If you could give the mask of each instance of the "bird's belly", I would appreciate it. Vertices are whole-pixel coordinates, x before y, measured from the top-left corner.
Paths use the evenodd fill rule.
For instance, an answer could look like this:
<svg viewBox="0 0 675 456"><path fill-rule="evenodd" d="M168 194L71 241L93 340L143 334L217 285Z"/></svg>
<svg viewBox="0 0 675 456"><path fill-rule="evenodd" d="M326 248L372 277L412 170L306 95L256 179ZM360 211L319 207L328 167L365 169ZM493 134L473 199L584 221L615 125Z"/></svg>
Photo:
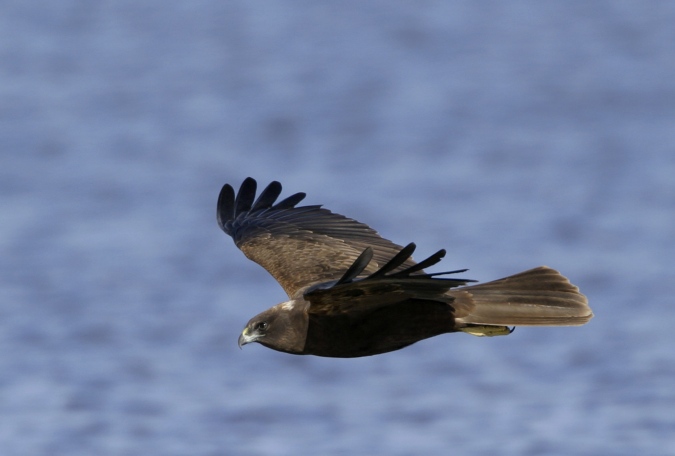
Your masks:
<svg viewBox="0 0 675 456"><path fill-rule="evenodd" d="M407 302L388 306L363 314L338 314L317 316L310 313L305 354L330 357L359 357L379 354L397 350L419 341L441 334L455 331L452 309L448 304L434 301L417 301L413 303Z"/></svg>

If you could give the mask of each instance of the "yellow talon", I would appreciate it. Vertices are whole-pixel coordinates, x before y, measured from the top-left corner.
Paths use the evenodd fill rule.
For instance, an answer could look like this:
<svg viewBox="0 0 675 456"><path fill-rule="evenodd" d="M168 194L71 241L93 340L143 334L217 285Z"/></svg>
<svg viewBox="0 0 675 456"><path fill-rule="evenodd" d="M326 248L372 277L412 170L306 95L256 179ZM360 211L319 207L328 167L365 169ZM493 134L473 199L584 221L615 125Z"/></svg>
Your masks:
<svg viewBox="0 0 675 456"><path fill-rule="evenodd" d="M478 325L469 325L469 326L458 328L458 330L475 336L482 337L488 337L509 335L516 328L510 328L506 326Z"/></svg>

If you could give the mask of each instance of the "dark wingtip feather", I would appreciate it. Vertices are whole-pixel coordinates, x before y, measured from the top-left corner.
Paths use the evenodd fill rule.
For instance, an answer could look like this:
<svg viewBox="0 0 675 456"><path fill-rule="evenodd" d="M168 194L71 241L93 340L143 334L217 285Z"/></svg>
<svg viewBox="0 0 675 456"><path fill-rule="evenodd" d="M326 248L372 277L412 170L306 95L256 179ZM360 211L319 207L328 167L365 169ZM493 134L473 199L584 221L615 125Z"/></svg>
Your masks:
<svg viewBox="0 0 675 456"><path fill-rule="evenodd" d="M412 254L415 251L416 247L415 243L410 243L403 248L390 260L378 270L369 276L368 275L368 279L386 276L385 275L389 272L395 269L405 262Z"/></svg>
<svg viewBox="0 0 675 456"><path fill-rule="evenodd" d="M395 274L395 276L401 275L402 276L407 276L415 272L417 272L434 265L441 261L442 257L443 259L446 254L446 249L442 249L437 252L426 259L417 264Z"/></svg>
<svg viewBox="0 0 675 456"><path fill-rule="evenodd" d="M380 269L365 279L383 278L382 277L397 279L406 278L432 278L438 276L466 272L468 269L465 269L427 274L422 274L412 275L413 273L418 272L427 267L437 264L446 254L445 249L441 249L434 254L419 263L400 271L390 274L387 273L394 270L410 258L416 247L414 243L410 243L399 252L399 253ZM441 279L448 282L454 282L457 286L472 282L476 280L464 279Z"/></svg>
<svg viewBox="0 0 675 456"><path fill-rule="evenodd" d="M272 181L261 193L256 200L257 181L251 177L247 177L242 183L236 195L232 186L228 184L224 185L219 195L217 206L217 216L218 224L222 230L229 234L231 230L228 226L231 222L242 214L255 211L269 209L281 210L295 208L293 207L306 197L305 193L296 193L275 204L274 203L281 193L282 189L282 185L277 181Z"/></svg>
<svg viewBox="0 0 675 456"><path fill-rule="evenodd" d="M251 211L257 211L257 210L270 208L276 200L280 194L282 190L282 185L277 181L272 181L261 193L255 201L252 206Z"/></svg>
<svg viewBox="0 0 675 456"><path fill-rule="evenodd" d="M251 208L254 200L257 187L257 182L252 177L247 177L242 183L236 196L235 203L235 217L244 212L248 212Z"/></svg>
<svg viewBox="0 0 675 456"><path fill-rule="evenodd" d="M273 209L281 210L282 209L288 209L292 208L305 198L306 194L303 192L299 192L288 197L273 206Z"/></svg>
<svg viewBox="0 0 675 456"><path fill-rule="evenodd" d="M367 267L371 260L373 256L373 250L371 247L367 247L347 270L343 276L337 281L335 285L338 285L351 282L355 278Z"/></svg>
<svg viewBox="0 0 675 456"><path fill-rule="evenodd" d="M422 276L429 277L434 277L442 275L446 275L463 273L468 271L468 269L460 269L458 270L446 271L442 272L430 273L425 274ZM477 282L477 280L466 279L462 279L468 282Z"/></svg>
<svg viewBox="0 0 675 456"><path fill-rule="evenodd" d="M227 232L226 223L234 218L234 205L235 197L234 190L231 185L225 184L222 188L218 198L217 207L217 218L219 227L224 231Z"/></svg>

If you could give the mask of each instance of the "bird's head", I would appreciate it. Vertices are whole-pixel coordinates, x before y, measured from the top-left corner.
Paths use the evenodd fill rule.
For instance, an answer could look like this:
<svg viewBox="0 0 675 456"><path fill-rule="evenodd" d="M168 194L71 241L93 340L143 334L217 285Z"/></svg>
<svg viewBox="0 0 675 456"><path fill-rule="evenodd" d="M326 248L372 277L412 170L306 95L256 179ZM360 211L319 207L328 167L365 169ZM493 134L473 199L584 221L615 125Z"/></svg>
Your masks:
<svg viewBox="0 0 675 456"><path fill-rule="evenodd" d="M302 353L305 345L307 332L307 316L304 305L292 300L277 305L255 316L249 321L239 337L238 344L240 348L249 343L257 342L269 348L279 351L297 354Z"/></svg>

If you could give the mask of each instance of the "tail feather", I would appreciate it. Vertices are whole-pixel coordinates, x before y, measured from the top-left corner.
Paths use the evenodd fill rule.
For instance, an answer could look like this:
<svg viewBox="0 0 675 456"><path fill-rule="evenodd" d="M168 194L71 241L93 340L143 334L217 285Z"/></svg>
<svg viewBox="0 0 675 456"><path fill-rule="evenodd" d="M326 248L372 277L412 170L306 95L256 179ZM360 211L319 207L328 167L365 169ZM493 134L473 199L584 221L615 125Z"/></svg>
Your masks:
<svg viewBox="0 0 675 456"><path fill-rule="evenodd" d="M453 305L458 327L465 325L491 325L514 326L526 325L537 326L567 326L582 325L588 322L593 316L585 296L560 273L544 265L512 276L486 283L452 290L450 294L454 297Z"/></svg>

